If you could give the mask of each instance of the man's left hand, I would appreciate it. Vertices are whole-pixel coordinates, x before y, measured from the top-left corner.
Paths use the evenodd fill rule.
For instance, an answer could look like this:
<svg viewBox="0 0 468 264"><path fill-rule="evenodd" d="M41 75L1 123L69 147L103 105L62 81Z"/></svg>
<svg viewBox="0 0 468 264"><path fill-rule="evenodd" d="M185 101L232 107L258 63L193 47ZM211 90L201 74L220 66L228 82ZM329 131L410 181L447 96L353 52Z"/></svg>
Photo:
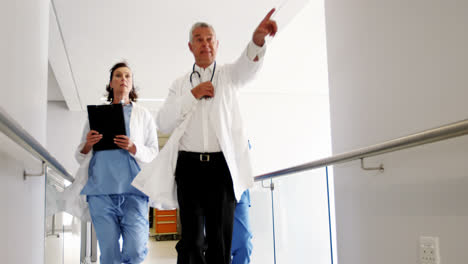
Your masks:
<svg viewBox="0 0 468 264"><path fill-rule="evenodd" d="M265 37L268 35L272 37L274 37L277 32L278 28L276 22L270 18L275 11L274 7L266 16L261 22L254 32L252 41L258 46L263 46L265 42Z"/></svg>

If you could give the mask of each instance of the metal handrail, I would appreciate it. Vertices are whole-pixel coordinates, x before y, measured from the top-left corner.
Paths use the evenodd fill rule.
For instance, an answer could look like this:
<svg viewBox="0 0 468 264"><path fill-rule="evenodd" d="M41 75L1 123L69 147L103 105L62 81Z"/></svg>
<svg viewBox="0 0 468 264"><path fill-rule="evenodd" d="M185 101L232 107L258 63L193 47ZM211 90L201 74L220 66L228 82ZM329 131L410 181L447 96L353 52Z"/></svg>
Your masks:
<svg viewBox="0 0 468 264"><path fill-rule="evenodd" d="M468 119L439 127L427 130L407 136L391 140L381 143L351 151L335 155L325 158L310 162L260 175L254 177L254 181L260 181L306 170L309 170L332 165L373 156L426 144L435 142L468 134Z"/></svg>
<svg viewBox="0 0 468 264"><path fill-rule="evenodd" d="M2 132L11 139L35 157L44 162L46 166L50 167L56 171L66 180L70 182L74 182L74 178L71 175L43 146L15 121L0 107L0 131Z"/></svg>

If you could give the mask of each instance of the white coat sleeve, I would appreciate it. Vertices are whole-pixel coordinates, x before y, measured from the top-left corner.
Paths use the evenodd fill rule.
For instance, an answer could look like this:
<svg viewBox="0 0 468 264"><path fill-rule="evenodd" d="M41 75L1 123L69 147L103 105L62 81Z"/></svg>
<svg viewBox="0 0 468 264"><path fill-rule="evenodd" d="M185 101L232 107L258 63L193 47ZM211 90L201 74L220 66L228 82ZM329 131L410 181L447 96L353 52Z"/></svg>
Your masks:
<svg viewBox="0 0 468 264"><path fill-rule="evenodd" d="M183 90L184 85L184 81L190 82L185 78L181 78L174 82L169 90L169 93L162 107L159 111L156 118L157 127L162 133L169 134L184 120L186 116L196 105L198 101L192 94L190 89Z"/></svg>
<svg viewBox="0 0 468 264"><path fill-rule="evenodd" d="M144 129L144 142L133 142L136 147L136 151L135 155L131 154L138 162L143 163L150 163L157 155L159 150L156 126L153 117L149 111L146 108L144 111L144 119L143 117L144 122L143 126L139 129Z"/></svg>
<svg viewBox="0 0 468 264"><path fill-rule="evenodd" d="M266 44L262 47L258 46L254 43L251 40L248 45L236 62L226 65L226 68L233 84L234 84L238 87L242 86L253 79L262 66L263 62L264 55L266 51Z"/></svg>
<svg viewBox="0 0 468 264"><path fill-rule="evenodd" d="M81 153L81 151L83 148L86 142L86 137L89 131L90 131L89 122L86 122L84 126L81 142L78 146L75 152L75 158L79 164L82 164L84 160L85 161L87 157L92 155L92 150L91 150L86 154Z"/></svg>

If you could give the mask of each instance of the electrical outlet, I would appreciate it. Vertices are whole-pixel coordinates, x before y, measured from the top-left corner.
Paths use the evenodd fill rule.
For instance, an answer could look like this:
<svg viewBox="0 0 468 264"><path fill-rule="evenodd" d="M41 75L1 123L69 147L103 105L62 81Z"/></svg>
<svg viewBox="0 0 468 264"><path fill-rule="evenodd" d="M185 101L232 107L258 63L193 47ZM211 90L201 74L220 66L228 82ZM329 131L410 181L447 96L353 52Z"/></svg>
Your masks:
<svg viewBox="0 0 468 264"><path fill-rule="evenodd" d="M419 251L420 259L420 264L440 264L439 242L439 241L438 237L433 237L423 236L419 238L420 250L419 248L420 252Z"/></svg>

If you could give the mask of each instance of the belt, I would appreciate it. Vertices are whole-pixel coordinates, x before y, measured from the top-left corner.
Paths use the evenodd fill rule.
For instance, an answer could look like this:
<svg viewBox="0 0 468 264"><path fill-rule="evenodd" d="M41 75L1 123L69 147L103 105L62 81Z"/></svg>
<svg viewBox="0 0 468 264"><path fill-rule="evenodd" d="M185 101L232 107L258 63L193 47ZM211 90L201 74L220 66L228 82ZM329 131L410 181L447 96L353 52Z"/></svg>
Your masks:
<svg viewBox="0 0 468 264"><path fill-rule="evenodd" d="M222 152L211 152L205 153L193 152L183 151L179 151L178 153L180 158L186 158L199 160L201 162L210 162L218 160L222 158L223 160L224 158L224 157Z"/></svg>

